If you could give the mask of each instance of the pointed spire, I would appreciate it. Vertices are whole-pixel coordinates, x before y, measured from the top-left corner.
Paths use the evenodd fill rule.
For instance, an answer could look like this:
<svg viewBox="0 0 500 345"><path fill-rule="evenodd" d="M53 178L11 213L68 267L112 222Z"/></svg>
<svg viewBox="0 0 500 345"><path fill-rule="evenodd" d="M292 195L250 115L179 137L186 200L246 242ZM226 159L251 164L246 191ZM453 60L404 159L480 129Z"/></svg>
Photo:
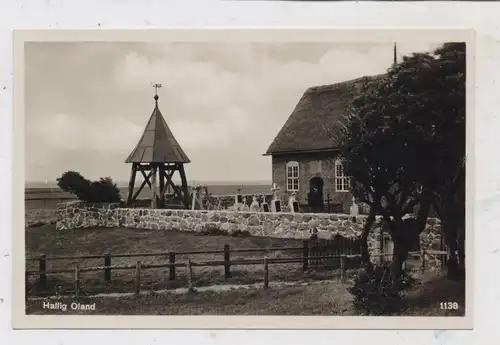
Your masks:
<svg viewBox="0 0 500 345"><path fill-rule="evenodd" d="M394 40L393 47L393 66L394 68L397 64L397 46L395 41Z"/></svg>
<svg viewBox="0 0 500 345"><path fill-rule="evenodd" d="M190 161L182 149L172 133L158 107L158 101L159 97L156 90L161 87L161 84L154 84L155 92L154 98L155 102L155 107L149 119L142 135L138 143L126 160L126 163L190 163Z"/></svg>

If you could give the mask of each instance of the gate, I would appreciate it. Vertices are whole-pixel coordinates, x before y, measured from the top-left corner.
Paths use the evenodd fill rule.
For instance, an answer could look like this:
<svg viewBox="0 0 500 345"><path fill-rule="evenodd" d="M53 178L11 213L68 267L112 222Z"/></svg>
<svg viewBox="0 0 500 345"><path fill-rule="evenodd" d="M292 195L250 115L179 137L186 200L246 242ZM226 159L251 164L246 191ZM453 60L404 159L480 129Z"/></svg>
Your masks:
<svg viewBox="0 0 500 345"><path fill-rule="evenodd" d="M340 260L341 262L340 255L359 255L361 252L361 239L354 237L350 238L337 235L331 239L320 239L309 241L309 257L337 256L334 258L318 258L320 259L310 258L308 267L312 268L316 268L337 269L341 267ZM361 260L348 260L348 262L353 263Z"/></svg>

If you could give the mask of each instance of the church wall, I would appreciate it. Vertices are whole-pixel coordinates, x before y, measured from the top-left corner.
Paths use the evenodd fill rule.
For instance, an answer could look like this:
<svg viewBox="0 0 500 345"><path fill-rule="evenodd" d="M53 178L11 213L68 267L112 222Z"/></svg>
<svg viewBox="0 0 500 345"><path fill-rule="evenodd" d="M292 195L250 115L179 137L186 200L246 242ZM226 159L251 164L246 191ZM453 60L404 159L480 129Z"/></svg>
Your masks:
<svg viewBox="0 0 500 345"><path fill-rule="evenodd" d="M290 161L297 161L299 164L299 191L296 197L300 204L307 204L307 198L309 191L309 182L311 178L318 176L322 178L324 183L323 190L324 199L326 204L327 195L329 194L331 199L331 203L343 203L343 212L348 212L352 202L352 195L348 192L335 192L334 170L335 154L331 152L322 152L320 153L292 154L278 155L272 157L272 181L279 186L282 202L287 204L290 193L286 189L286 164Z"/></svg>

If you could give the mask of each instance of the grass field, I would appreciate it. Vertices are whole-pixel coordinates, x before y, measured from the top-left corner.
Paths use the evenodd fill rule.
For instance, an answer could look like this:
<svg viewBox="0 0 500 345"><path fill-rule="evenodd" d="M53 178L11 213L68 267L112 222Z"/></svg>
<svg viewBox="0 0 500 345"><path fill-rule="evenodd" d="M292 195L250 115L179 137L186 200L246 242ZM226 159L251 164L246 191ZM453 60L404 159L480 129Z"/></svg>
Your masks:
<svg viewBox="0 0 500 345"><path fill-rule="evenodd" d="M72 274L49 275L47 288L36 288L36 275L30 278L31 296L55 295L57 285L62 298L70 302L96 302L96 314L135 315L149 314L176 315L216 314L221 315L355 315L352 305L352 297L345 288L350 284L349 277L345 285L339 281L339 270L303 271L301 264L270 264L269 282L286 282L309 281L311 285L302 286L272 287L266 291L260 288L219 292L213 291L198 291L188 294L156 294L155 290L173 289L187 286L187 275L184 268L177 268L176 281L169 281L167 269L151 269L143 271L141 277L141 291L148 294L137 297L87 297L99 293L125 293L134 291L135 270L113 271L111 281L105 283L103 272L86 272L81 275L82 296L78 299L72 298L73 285ZM231 237L167 231L120 229L81 229L69 231L56 231L54 225L26 228L26 252L28 258L42 254L53 255L90 255L147 252L192 251L221 250L226 243L232 248L262 248L277 249L267 254L257 253L233 254L230 260L269 257L301 256L302 252L280 252L279 247L301 247L301 240L252 237ZM419 278L420 283L412 287L405 295L403 315L433 316L464 315L465 287L463 282L449 281L431 272ZM263 282L263 265L231 267L232 277L225 280L222 267L194 267L194 288L228 284L254 284ZM103 259L63 260L48 261L47 269L72 268L77 261L81 267L103 266ZM146 258L112 258L112 265L133 265L139 259L143 263L165 263L167 259L164 255ZM204 254L179 257L176 262L190 260L197 261L222 260L222 254ZM29 314L59 313L56 311L42 310L42 301L28 300L25 311ZM461 308L457 311L439 310L439 302L457 301ZM37 269L38 262L27 261L27 269ZM318 280L329 280L324 284L311 284ZM355 274L358 270L350 270L348 277ZM65 313L79 313L74 310Z"/></svg>
<svg viewBox="0 0 500 345"><path fill-rule="evenodd" d="M56 231L54 224L26 229L26 254L28 258L45 254L49 256L89 255L135 253L199 251L222 250L225 244L229 244L231 249L254 248L277 248L269 253L233 253L230 260L245 259L262 259L265 255L270 258L302 256L302 250L281 252L280 247L302 247L302 241L290 239L278 239L258 237L237 237L206 235L169 231L122 229L78 229L70 231ZM259 265L231 266L231 278L225 279L223 267L194 267L194 286L204 286L216 284L251 284L263 281L263 264ZM119 292L134 292L135 270L112 271L111 281L105 282L103 271L82 273L82 293ZM339 270L308 271L304 272L301 263L269 265L269 281L285 281L331 279L339 276ZM152 290L183 287L187 286L186 268L177 267L175 281L168 280L168 270L164 268L143 270L141 277L141 290ZM42 295L53 294L59 285L62 293L71 291L73 287L73 277L71 273L48 275L48 284L43 290L35 284L38 276L30 276L30 282L33 295ZM82 267L103 266L104 259L78 260L48 260L47 269L71 269L76 262ZM167 256L154 256L145 258L113 258L111 265L135 265L138 259L143 264L160 264L167 263ZM223 260L222 254L211 254L176 256L176 262ZM27 261L27 269L38 269L38 261Z"/></svg>

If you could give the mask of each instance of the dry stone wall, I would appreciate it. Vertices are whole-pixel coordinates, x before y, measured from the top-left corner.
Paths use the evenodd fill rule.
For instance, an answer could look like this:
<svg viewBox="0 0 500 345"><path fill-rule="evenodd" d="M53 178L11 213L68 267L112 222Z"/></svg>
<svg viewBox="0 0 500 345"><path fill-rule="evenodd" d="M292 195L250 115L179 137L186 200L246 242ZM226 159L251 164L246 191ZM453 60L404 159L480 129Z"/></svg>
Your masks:
<svg viewBox="0 0 500 345"><path fill-rule="evenodd" d="M360 236L366 216L351 217L343 214L275 213L224 211L186 210L152 209L138 209L120 208L118 204L86 204L78 201L58 204L56 229L61 230L69 230L79 228L114 228L149 229L161 231L174 230L209 234L242 235L283 238L308 239L316 229L318 237L328 239L338 234L347 237ZM425 229L420 236L420 245L422 249L432 249L439 250L441 244L440 223L439 219L429 218ZM371 232L368 242L370 251L375 261L380 251L380 229L375 229ZM431 257L426 259L432 267L439 266L439 260Z"/></svg>

